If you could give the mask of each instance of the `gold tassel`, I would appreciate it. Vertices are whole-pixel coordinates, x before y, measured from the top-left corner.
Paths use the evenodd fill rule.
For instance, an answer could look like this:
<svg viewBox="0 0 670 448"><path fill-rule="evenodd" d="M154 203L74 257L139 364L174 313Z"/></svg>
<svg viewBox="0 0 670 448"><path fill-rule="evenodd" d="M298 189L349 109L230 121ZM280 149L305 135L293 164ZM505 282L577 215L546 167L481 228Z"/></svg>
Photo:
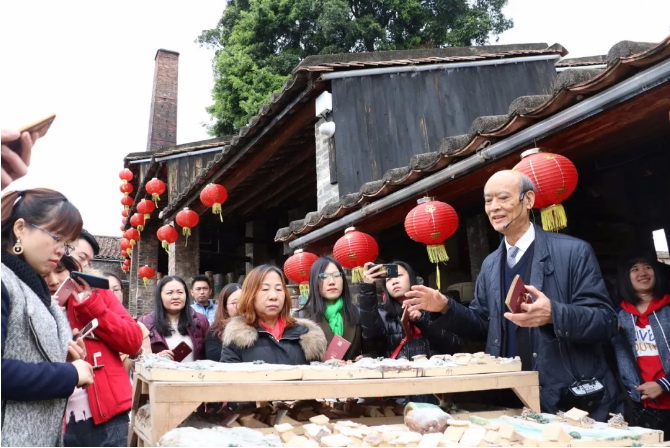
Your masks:
<svg viewBox="0 0 670 448"><path fill-rule="evenodd" d="M300 298L307 298L309 295L309 283L300 283L299 286L299 290Z"/></svg>
<svg viewBox="0 0 670 448"><path fill-rule="evenodd" d="M212 207L212 210L213 214L218 214L220 217L220 221L223 222L222 213L222 204L218 203L214 203Z"/></svg>
<svg viewBox="0 0 670 448"><path fill-rule="evenodd" d="M429 258L432 263L436 263L449 260L444 244L437 245L428 245L427 248Z"/></svg>
<svg viewBox="0 0 670 448"><path fill-rule="evenodd" d="M191 229L188 227L183 227L183 234L186 238L185 243L185 247L187 247L188 238L191 234Z"/></svg>
<svg viewBox="0 0 670 448"><path fill-rule="evenodd" d="M557 232L567 227L567 216L563 207L562 204L556 204L541 210L541 216L542 226L545 231Z"/></svg>
<svg viewBox="0 0 670 448"><path fill-rule="evenodd" d="M150 281L150 279L146 277L143 277L144 288L146 289L147 286Z"/></svg>
<svg viewBox="0 0 670 448"><path fill-rule="evenodd" d="M363 276L364 271L363 267L358 266L360 267L354 267L352 270L352 282L355 283L359 283L363 281L364 275Z"/></svg>
<svg viewBox="0 0 670 448"><path fill-rule="evenodd" d="M440 273L439 264L436 263L436 280L437 290L440 291L441 289L441 278Z"/></svg>
<svg viewBox="0 0 670 448"><path fill-rule="evenodd" d="M162 241L162 246L168 254L170 253L169 248L169 243L165 240Z"/></svg>
<svg viewBox="0 0 670 448"><path fill-rule="evenodd" d="M152 196L152 200L154 201L156 208L158 207L158 203L160 200L160 195L156 193L153 193Z"/></svg>

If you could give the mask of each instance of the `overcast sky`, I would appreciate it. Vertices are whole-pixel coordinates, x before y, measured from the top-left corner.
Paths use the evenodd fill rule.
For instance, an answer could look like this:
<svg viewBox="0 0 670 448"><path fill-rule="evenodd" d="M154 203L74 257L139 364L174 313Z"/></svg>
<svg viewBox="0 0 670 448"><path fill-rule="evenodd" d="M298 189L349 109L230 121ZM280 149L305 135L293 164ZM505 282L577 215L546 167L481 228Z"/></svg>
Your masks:
<svg viewBox="0 0 670 448"><path fill-rule="evenodd" d="M126 153L146 150L155 53L160 48L179 52L179 98L177 144L210 138L201 125L209 120L204 108L211 104L212 73L211 68L212 51L199 47L194 41L202 30L216 27L226 1L119 0L115 2L3 0L0 4L0 48L3 68L0 80L0 122L3 128L21 126L51 112L57 113L57 118L47 135L35 146L29 175L13 184L10 188L49 187L63 192L80 208L88 230L97 235L120 236L121 210L118 173ZM563 44L572 57L605 54L611 46L622 40L658 42L670 34L670 0L658 0L611 1L581 0L509 0L505 14L514 19L516 27L500 36L499 44L542 42Z"/></svg>

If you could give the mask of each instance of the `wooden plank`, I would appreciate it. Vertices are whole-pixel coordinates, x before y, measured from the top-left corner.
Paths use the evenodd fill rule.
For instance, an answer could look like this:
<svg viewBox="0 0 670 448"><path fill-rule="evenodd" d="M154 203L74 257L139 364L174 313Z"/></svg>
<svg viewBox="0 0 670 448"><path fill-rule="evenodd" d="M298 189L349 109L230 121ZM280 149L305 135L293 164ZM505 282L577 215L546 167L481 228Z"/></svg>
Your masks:
<svg viewBox="0 0 670 448"><path fill-rule="evenodd" d="M366 379L346 381L284 381L246 382L242 388L239 382L204 382L200 383L184 382L151 382L153 402L192 401L210 402L217 401L265 401L358 397L372 397L385 396L391 391L403 390L403 394L411 395L505 389L514 387L520 384L531 386L540 385L537 372L504 373L442 377Z"/></svg>

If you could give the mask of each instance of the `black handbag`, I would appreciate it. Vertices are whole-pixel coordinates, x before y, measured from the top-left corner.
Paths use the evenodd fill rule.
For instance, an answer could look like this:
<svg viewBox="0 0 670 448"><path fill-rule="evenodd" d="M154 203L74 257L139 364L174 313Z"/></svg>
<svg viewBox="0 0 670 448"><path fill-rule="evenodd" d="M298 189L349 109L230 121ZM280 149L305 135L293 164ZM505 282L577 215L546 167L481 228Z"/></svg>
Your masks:
<svg viewBox="0 0 670 448"><path fill-rule="evenodd" d="M561 346L561 341L559 341L559 351L564 368L574 380L570 385L561 390L559 401L557 405L559 409L565 412L575 407L582 410L592 413L597 410L604 398L605 388L601 382L595 378L588 380L579 380L574 375L571 362L566 363Z"/></svg>

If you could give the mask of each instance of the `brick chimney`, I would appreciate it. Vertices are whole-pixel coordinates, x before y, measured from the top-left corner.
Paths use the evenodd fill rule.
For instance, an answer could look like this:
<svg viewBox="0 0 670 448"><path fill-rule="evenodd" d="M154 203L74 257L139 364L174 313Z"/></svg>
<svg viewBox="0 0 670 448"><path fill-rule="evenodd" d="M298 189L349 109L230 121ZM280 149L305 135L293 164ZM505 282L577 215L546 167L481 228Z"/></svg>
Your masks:
<svg viewBox="0 0 670 448"><path fill-rule="evenodd" d="M147 151L154 152L162 148L176 145L178 85L178 67L179 53L159 48L155 57L155 69L147 147Z"/></svg>

